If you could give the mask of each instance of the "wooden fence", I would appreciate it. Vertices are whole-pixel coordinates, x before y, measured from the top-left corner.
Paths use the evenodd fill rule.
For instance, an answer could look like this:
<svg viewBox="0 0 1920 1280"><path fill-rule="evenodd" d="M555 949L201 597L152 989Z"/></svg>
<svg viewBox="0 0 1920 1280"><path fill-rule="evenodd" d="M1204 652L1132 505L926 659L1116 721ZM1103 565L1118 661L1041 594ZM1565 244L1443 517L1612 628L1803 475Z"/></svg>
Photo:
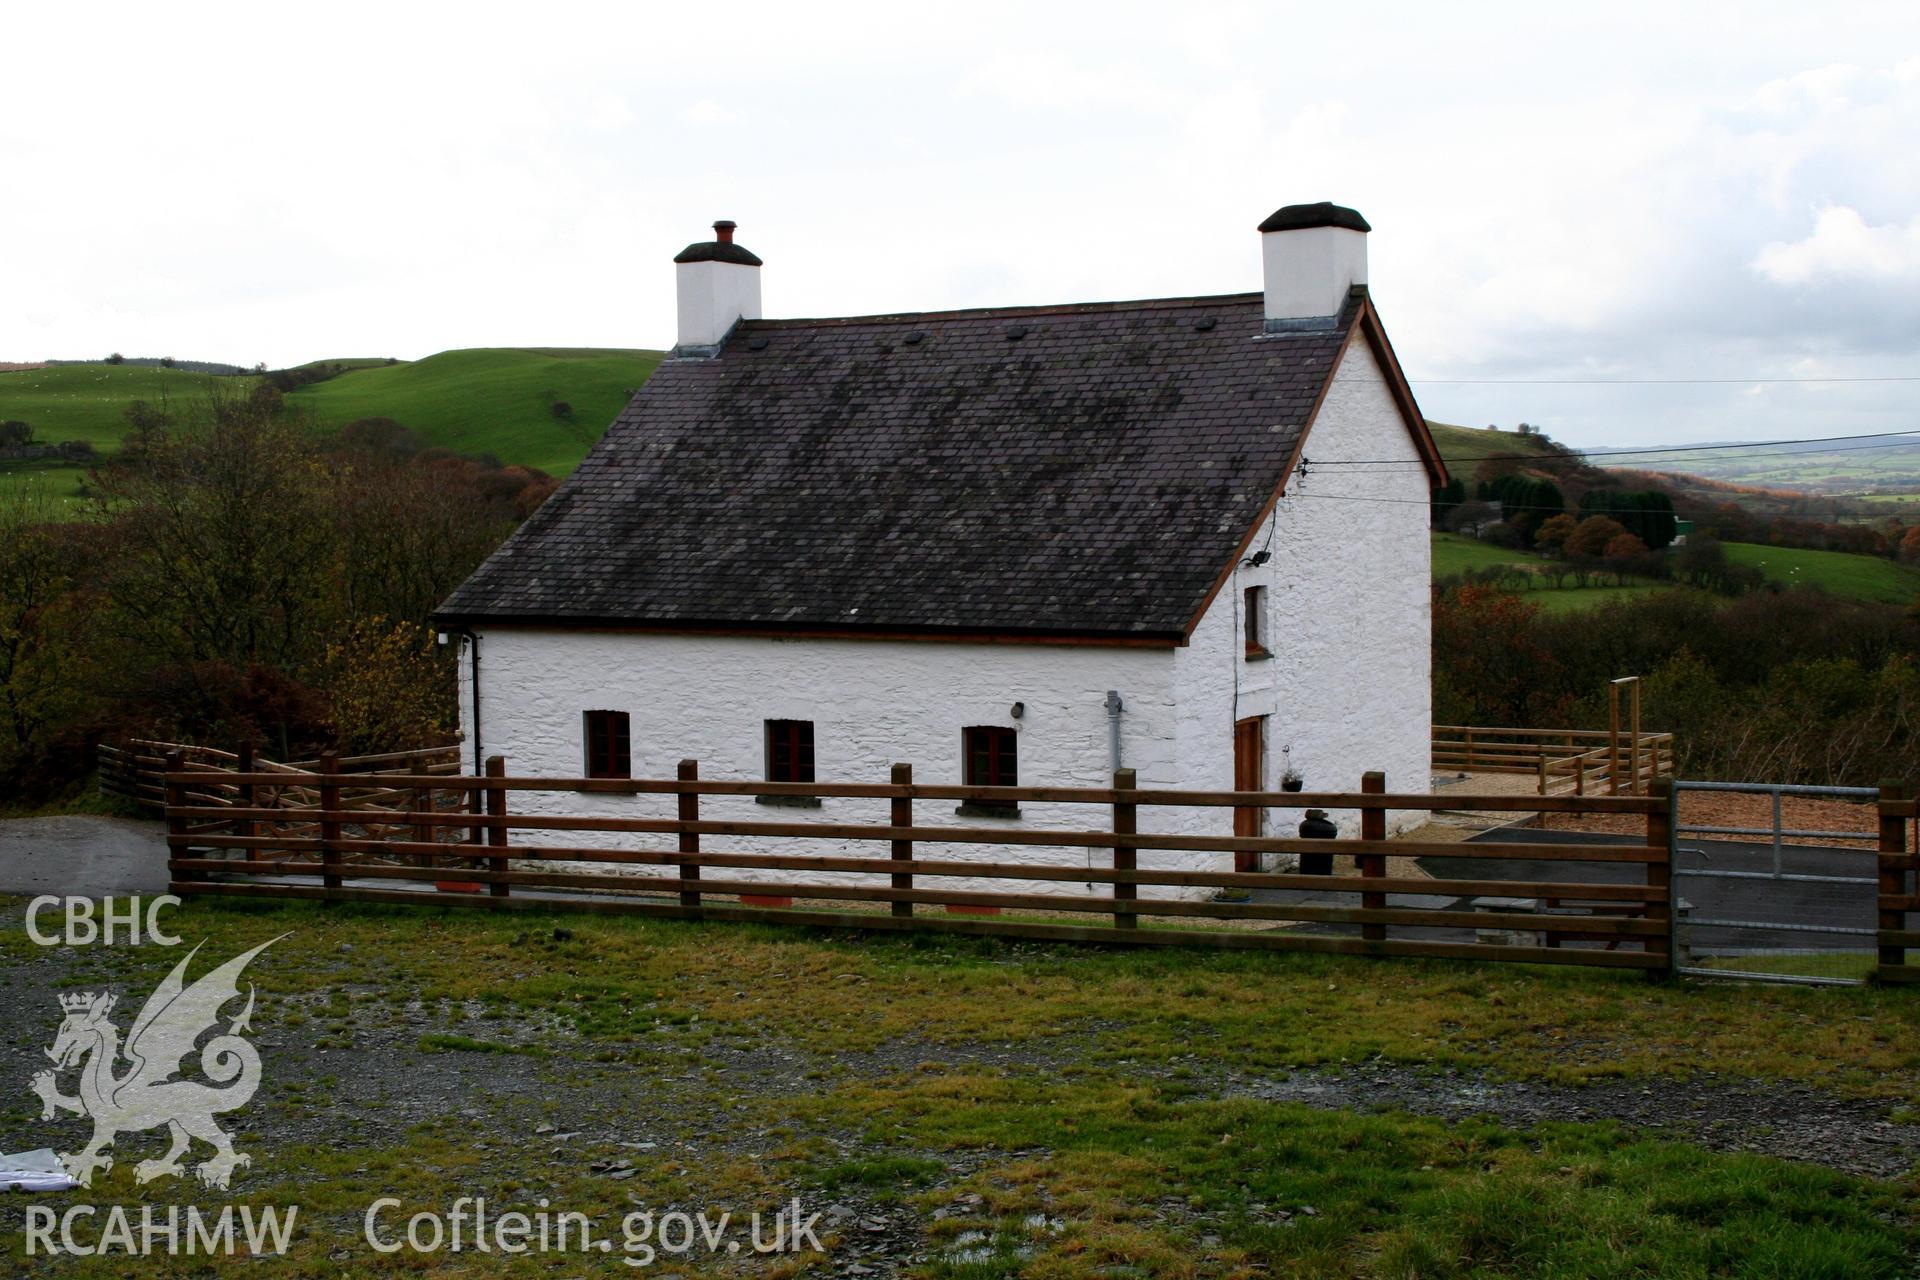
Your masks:
<svg viewBox="0 0 1920 1280"><path fill-rule="evenodd" d="M179 760L165 774L172 888L177 893L628 912L673 917L990 934L1054 940L1530 961L1670 972L1670 798L1663 792L1644 797L1476 796L1474 808L1641 816L1646 835L1597 846L1388 841L1388 812L1460 807L1458 795L1388 794L1382 774L1367 774L1361 793L1279 793L1142 789L1125 769L1109 788L989 787L914 784L910 765L896 765L889 783L782 783L700 780L696 762L683 762L675 779L510 778L496 756L483 776L385 776L380 784L429 796L406 813L369 813L350 804L351 777L321 766L309 807L248 803L246 790L284 785L280 773L208 771ZM1359 813L1359 838L1317 839L1140 832L1142 809L1311 808ZM1389 875L1388 856L1637 866L1627 883ZM825 798L873 802L874 822L716 820L701 814L704 796ZM957 802L1084 807L1089 819L1068 829L921 825L916 805ZM1142 850L1203 854L1332 854L1351 859L1351 872L1332 875L1140 866ZM513 797L539 793L674 797L673 818L525 812ZM812 840L874 846L866 855L741 851L727 842ZM1009 861L1008 849L1059 848L1051 862ZM988 862L945 856L925 845L984 848ZM656 837L655 847L608 847L609 834ZM979 890L978 881L1019 881L1049 892ZM204 803L208 788L240 788L231 803ZM1205 890L1245 891L1247 902L1201 897ZM1147 886L1192 896L1141 896ZM433 885L485 892L433 894ZM738 878L742 872L787 874L773 879ZM603 843L567 843L576 832ZM1514 945L1483 935L1526 938Z"/></svg>
<svg viewBox="0 0 1920 1280"><path fill-rule="evenodd" d="M1533 774L1538 780L1536 790L1540 796L1647 794L1653 781L1674 775L1674 739L1671 733L1561 729L1536 729L1435 725L1432 732L1432 767L1438 772Z"/></svg>
<svg viewBox="0 0 1920 1280"><path fill-rule="evenodd" d="M171 759L208 777L192 792L195 801L211 805L231 804L309 806L317 799L314 779L325 764L322 758L282 763L256 756L250 745L235 753L208 747L134 738L117 744L100 743L96 754L100 791L158 811L166 805L164 774ZM332 768L337 772L375 776L455 775L460 770L459 747L448 746L389 753L333 758ZM403 806L413 802L411 789L395 790L384 785L360 788L354 799L357 804ZM246 789L217 774L275 774L275 782Z"/></svg>

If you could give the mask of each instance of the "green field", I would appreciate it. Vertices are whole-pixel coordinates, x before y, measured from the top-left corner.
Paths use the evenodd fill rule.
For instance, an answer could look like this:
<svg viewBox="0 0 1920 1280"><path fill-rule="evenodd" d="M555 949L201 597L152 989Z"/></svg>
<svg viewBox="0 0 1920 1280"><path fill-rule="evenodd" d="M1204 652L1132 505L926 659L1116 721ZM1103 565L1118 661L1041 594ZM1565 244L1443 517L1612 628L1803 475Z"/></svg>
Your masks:
<svg viewBox="0 0 1920 1280"><path fill-rule="evenodd" d="M1830 551L1802 550L1752 544L1726 543L1724 547L1731 562L1761 568L1770 579L1789 585L1818 585L1835 596L1895 604L1908 604L1920 597L1920 570L1878 557Z"/></svg>
<svg viewBox="0 0 1920 1280"><path fill-rule="evenodd" d="M389 417L409 428L425 443L563 474L570 471L661 360L662 353L642 350L497 348L449 351L409 363L362 358L315 361L315 365L346 365L347 373L296 389L288 399L324 425L341 425L361 417ZM188 404L215 385L228 389L249 388L254 379L99 363L0 373L0 418L28 421L42 442L87 440L104 456L116 450L126 431L125 409L136 399ZM82 469L52 468L43 477L50 490L71 494ZM559 401L572 406L571 416L557 419L551 409ZM18 467L0 472L17 481Z"/></svg>
<svg viewBox="0 0 1920 1280"><path fill-rule="evenodd" d="M1432 574L1436 579L1469 571L1511 565L1528 568L1535 558L1524 552L1494 546L1463 535L1436 532L1431 535L1432 555Z"/></svg>
<svg viewBox="0 0 1920 1280"><path fill-rule="evenodd" d="M1496 547L1458 534L1432 533L1432 576L1436 580L1471 571L1510 565L1531 572L1538 558L1529 553ZM1659 591L1681 589L1660 582L1636 581L1622 585L1570 586L1557 588L1536 578L1528 598L1550 612L1569 612L1598 607L1607 603L1645 596Z"/></svg>
<svg viewBox="0 0 1920 1280"><path fill-rule="evenodd" d="M47 444L84 439L104 454L116 449L127 428L124 409L135 400L185 402L203 394L211 375L159 368L92 363L0 373L0 420L24 420L34 428L36 439ZM247 380L218 379L228 385Z"/></svg>
<svg viewBox="0 0 1920 1280"><path fill-rule="evenodd" d="M1920 569L1874 556L1838 552L1790 549L1752 544L1728 543L1724 546L1731 562L1760 568L1770 579L1786 585L1815 585L1838 597L1893 604L1908 604L1920 598ZM1432 575L1436 580L1471 571L1509 565L1530 571L1538 559L1529 553L1494 547L1459 534L1432 533ZM1660 582L1640 581L1623 585L1555 588L1537 579L1530 593L1544 608L1554 611L1574 610L1676 588Z"/></svg>
<svg viewBox="0 0 1920 1280"><path fill-rule="evenodd" d="M469 454L493 454L506 462L533 466L558 476L570 472L663 357L660 352L638 350L501 348L448 351L414 362L359 369L295 390L289 402L312 412L321 423L340 425L358 418L378 416L395 419L429 443ZM573 406L570 419L555 418L551 406L562 401Z"/></svg>

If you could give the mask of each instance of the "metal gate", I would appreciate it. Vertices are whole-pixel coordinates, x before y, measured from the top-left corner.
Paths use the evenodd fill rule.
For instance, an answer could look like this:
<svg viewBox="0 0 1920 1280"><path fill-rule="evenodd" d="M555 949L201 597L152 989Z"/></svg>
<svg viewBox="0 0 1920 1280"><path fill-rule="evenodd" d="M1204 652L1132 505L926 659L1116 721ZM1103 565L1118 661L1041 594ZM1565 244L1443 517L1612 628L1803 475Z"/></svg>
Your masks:
<svg viewBox="0 0 1920 1280"><path fill-rule="evenodd" d="M1782 818L1784 796L1875 803L1880 793L1873 788L1675 781L1672 833L1673 949L1677 972L1692 975L1814 985L1861 985L1875 961L1878 877L1878 832L1870 822L1866 831L1827 831L1785 828ZM1772 821L1769 827L1732 827L1683 824L1685 793L1689 792L1760 794L1772 797ZM1698 840L1707 835L1745 839Z"/></svg>

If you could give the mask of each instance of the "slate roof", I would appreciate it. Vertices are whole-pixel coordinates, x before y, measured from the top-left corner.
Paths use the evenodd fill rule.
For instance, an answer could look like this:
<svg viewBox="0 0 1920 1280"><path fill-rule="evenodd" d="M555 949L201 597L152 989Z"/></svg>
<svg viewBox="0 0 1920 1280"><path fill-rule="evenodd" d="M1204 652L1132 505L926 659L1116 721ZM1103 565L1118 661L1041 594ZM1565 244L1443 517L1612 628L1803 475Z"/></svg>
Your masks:
<svg viewBox="0 0 1920 1280"><path fill-rule="evenodd" d="M1261 294L1085 305L737 324L715 358L662 363L576 472L441 608L443 620L690 628L1172 638L1184 636L1282 479L1365 297L1357 290L1334 328L1265 334Z"/></svg>

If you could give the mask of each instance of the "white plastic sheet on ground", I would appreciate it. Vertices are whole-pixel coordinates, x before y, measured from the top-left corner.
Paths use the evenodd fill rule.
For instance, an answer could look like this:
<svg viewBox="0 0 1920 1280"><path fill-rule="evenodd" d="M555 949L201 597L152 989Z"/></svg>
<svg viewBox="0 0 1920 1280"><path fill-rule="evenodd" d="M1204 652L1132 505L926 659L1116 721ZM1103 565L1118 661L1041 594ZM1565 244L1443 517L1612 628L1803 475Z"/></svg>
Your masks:
<svg viewBox="0 0 1920 1280"><path fill-rule="evenodd" d="M55 1153L48 1148L34 1151L12 1154L0 1154L0 1191L17 1190L32 1192L63 1191L74 1189L79 1185L64 1169Z"/></svg>

